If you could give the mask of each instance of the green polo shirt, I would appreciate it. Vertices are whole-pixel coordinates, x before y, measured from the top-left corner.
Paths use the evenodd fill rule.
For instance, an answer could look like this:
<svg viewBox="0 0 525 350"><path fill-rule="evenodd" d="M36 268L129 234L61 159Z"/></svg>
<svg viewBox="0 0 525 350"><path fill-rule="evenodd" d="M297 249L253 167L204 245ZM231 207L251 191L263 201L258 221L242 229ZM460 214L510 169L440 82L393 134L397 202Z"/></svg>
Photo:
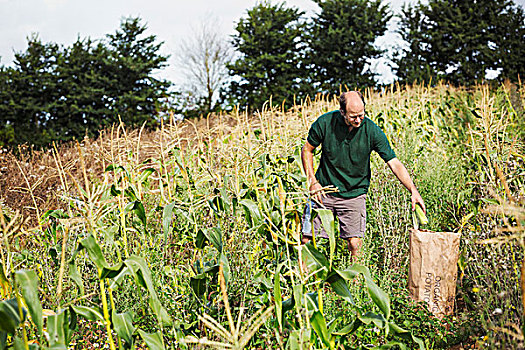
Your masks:
<svg viewBox="0 0 525 350"><path fill-rule="evenodd" d="M359 128L354 128L349 133L348 128L339 110L322 114L312 125L309 131L307 140L312 146L316 147L322 144L322 150L320 163L316 173L316 178L322 186L333 185L340 190L332 195L344 198L353 198L367 193L370 183L371 174L370 165L370 153L375 150L386 163L396 157L384 132L369 118L365 117Z"/></svg>

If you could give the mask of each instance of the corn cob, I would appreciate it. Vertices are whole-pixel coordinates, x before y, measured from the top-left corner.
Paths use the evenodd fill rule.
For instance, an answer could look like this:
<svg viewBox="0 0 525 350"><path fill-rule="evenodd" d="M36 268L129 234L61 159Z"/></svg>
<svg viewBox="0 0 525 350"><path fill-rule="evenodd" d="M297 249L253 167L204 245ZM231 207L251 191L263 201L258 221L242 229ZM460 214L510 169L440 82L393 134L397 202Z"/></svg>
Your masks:
<svg viewBox="0 0 525 350"><path fill-rule="evenodd" d="M428 223L428 219L420 205L416 205L415 210L416 215L418 220L421 225L427 225Z"/></svg>

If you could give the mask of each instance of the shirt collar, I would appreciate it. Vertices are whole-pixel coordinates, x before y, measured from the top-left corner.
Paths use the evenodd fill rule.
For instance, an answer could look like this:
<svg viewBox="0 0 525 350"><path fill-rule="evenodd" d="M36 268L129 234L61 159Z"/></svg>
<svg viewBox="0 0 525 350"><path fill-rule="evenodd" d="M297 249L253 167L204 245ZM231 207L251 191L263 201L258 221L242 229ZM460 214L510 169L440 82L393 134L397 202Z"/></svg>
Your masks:
<svg viewBox="0 0 525 350"><path fill-rule="evenodd" d="M345 125L347 125L344 119L344 118L341 113L340 110L338 110L334 112L337 114L336 120L337 118L338 123Z"/></svg>

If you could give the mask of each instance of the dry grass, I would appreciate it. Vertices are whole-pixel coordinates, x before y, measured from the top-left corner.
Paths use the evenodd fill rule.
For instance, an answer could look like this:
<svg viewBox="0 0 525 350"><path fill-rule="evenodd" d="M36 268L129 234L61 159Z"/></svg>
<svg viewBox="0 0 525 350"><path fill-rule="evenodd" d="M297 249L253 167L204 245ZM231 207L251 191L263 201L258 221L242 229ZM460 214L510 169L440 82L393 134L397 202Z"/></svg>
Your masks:
<svg viewBox="0 0 525 350"><path fill-rule="evenodd" d="M78 148L76 142L54 145L44 150L36 150L26 145L18 147L15 152L0 149L0 202L7 213L21 212L24 217L29 217L29 225L38 226L37 217L49 210L58 209L65 193L72 197L76 195L72 179L83 179L81 160L83 159L88 177L92 181L101 181L106 167L110 164L124 165L131 162L146 167L158 168L158 164L150 161L168 155L172 148L199 147L206 141L215 151L217 156L231 155L230 145L223 142L225 135L239 136L257 129L261 130L262 136L269 142L273 142L286 128L286 133L297 133L304 132L312 119L335 102L319 97L313 106L307 102L286 113L273 109L266 108L252 115L241 113L211 115L205 118L175 122L172 118L168 123L153 131L139 129L129 130L124 125L116 126L102 131L97 139L83 139Z"/></svg>

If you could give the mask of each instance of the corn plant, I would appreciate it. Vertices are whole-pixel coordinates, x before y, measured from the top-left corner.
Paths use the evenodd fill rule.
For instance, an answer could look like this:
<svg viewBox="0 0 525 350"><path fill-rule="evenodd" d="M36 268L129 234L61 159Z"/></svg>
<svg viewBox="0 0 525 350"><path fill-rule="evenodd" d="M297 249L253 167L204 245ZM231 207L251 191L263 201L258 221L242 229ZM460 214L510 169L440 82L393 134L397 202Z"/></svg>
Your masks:
<svg viewBox="0 0 525 350"><path fill-rule="evenodd" d="M421 346L416 337L424 336L426 348L449 348L480 334L481 346L516 346L510 340L522 326L521 290L523 253L520 238L509 240L520 223L514 209L503 215L493 213L491 205L520 206L523 189L523 89L519 86L453 88L437 82L434 86L418 85L365 92L368 116L385 130L400 160L407 166L426 202L430 229L462 231L462 241L456 316L440 323L404 297L408 246L407 231L412 224L409 197L378 158L372 157L372 181L368 199L367 234L364 241L364 264L350 265L336 238L337 226L328 212L317 211L330 238L301 246L301 218L308 195L298 155L309 126L321 113L338 108L336 99L321 95L286 112L268 104L252 115L237 111L190 121L165 121L157 131L130 130L121 125L105 130L97 140L83 140L82 144L55 146L51 151L13 154L0 152L3 216L0 254L4 274L0 274L3 319L10 320L0 337L0 346L60 347L90 336L73 323L76 317L87 319L87 324L102 325L101 336L108 347L130 348L144 344L152 348L177 348L186 346L182 339L229 347L293 348L350 346ZM35 290L42 307L42 323L30 292L28 285Z"/></svg>

